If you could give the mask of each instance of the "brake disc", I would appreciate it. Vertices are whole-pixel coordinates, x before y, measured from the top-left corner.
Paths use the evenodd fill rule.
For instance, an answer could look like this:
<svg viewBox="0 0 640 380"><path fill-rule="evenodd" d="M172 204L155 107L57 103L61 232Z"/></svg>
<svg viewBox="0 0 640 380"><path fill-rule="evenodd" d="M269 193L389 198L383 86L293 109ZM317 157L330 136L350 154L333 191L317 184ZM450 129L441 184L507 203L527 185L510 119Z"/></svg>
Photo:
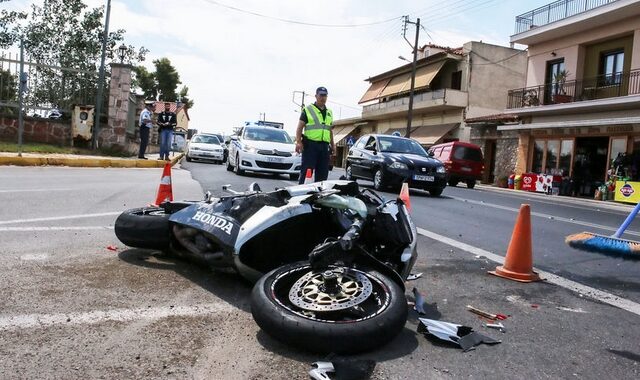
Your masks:
<svg viewBox="0 0 640 380"><path fill-rule="evenodd" d="M341 268L335 268L330 270L337 276L338 291L332 292L325 291L323 272L309 272L296 281L292 286L289 293L289 299L291 303L304 310L317 311L333 311L347 309L355 306L363 302L371 295L373 287L371 282L363 273L350 270L344 270Z"/></svg>

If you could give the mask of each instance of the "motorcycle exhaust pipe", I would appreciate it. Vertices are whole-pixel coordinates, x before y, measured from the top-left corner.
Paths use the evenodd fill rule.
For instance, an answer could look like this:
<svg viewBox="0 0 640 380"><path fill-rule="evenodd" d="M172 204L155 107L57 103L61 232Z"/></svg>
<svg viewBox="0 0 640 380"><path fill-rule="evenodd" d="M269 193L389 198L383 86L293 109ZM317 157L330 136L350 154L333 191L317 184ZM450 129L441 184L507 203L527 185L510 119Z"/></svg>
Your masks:
<svg viewBox="0 0 640 380"><path fill-rule="evenodd" d="M227 267L231 266L231 260L228 259L222 251L210 251L210 249L216 248L212 242L208 241L206 249L201 249L194 241L201 233L195 229L189 228L182 228L174 224L173 229L174 235L178 241L186 250L180 252L180 254L186 258L205 265L215 267Z"/></svg>

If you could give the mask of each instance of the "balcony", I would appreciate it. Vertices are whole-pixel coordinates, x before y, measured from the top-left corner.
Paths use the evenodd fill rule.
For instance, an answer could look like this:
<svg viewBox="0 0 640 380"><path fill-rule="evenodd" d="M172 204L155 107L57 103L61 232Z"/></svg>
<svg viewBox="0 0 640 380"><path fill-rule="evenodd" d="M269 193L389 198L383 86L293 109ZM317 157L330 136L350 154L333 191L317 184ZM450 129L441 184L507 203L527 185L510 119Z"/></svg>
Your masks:
<svg viewBox="0 0 640 380"><path fill-rule="evenodd" d="M413 102L413 111L423 113L440 111L457 108L465 108L468 104L468 97L466 92L450 89L439 89L414 95ZM378 119L406 114L408 112L409 96L395 99L370 105L364 106L362 113L363 118Z"/></svg>
<svg viewBox="0 0 640 380"><path fill-rule="evenodd" d="M620 0L559 0L552 3L523 14L516 17L516 21L515 34L522 33L536 27L538 27L562 20L569 17L580 14L599 7L615 2Z"/></svg>
<svg viewBox="0 0 640 380"><path fill-rule="evenodd" d="M517 109L521 110L539 108L545 106L607 99L609 98L624 97L630 95L640 95L640 69L617 73L578 80L568 81L561 83L551 83L543 85L511 90L508 93L508 109Z"/></svg>

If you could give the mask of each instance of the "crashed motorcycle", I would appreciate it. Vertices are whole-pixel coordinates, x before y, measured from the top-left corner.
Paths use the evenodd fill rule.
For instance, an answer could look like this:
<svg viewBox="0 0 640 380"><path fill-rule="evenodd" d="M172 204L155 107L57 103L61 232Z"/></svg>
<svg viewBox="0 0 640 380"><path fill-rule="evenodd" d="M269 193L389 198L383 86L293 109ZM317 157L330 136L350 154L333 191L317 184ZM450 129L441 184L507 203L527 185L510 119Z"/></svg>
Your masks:
<svg viewBox="0 0 640 380"><path fill-rule="evenodd" d="M416 229L402 200L398 199L386 200L369 189L360 189L356 182L340 180L292 186L264 193L254 182L246 192L237 192L225 187L226 194L215 198L208 193L203 201L179 201L166 202L159 206L127 210L115 222L115 233L121 242L132 247L161 250L170 255L192 261L208 267L233 269L247 280L255 283L251 296L251 313L260 328L275 339L308 351L347 354L376 349L393 339L404 327L408 313L404 284L416 259Z"/></svg>

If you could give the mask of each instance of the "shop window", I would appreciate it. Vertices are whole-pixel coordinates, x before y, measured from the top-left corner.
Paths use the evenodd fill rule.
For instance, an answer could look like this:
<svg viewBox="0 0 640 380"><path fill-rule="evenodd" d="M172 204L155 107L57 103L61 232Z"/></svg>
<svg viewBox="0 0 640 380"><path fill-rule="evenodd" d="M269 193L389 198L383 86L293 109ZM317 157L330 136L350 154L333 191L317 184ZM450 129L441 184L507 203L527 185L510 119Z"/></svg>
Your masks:
<svg viewBox="0 0 640 380"><path fill-rule="evenodd" d="M545 169L545 174L555 174L554 172L557 167L558 163L558 157L560 141L558 140L551 140L547 142Z"/></svg>
<svg viewBox="0 0 640 380"><path fill-rule="evenodd" d="M569 175L571 167L571 159L573 150L574 142L573 140L562 140L561 145L560 157L559 162L558 169L561 171L562 175Z"/></svg>
<svg viewBox="0 0 640 380"><path fill-rule="evenodd" d="M620 84L622 77L623 66L624 60L624 51L619 49L618 51L610 52L602 54L601 67L602 82L601 85L615 85Z"/></svg>
<svg viewBox="0 0 640 380"><path fill-rule="evenodd" d="M614 167L613 162L617 158L619 154L627 153L627 137L616 137L611 139L610 156L610 167Z"/></svg>
<svg viewBox="0 0 640 380"><path fill-rule="evenodd" d="M545 140L536 140L534 146L534 151L532 163L532 171L535 173L542 173L543 167L543 162L545 146Z"/></svg>

